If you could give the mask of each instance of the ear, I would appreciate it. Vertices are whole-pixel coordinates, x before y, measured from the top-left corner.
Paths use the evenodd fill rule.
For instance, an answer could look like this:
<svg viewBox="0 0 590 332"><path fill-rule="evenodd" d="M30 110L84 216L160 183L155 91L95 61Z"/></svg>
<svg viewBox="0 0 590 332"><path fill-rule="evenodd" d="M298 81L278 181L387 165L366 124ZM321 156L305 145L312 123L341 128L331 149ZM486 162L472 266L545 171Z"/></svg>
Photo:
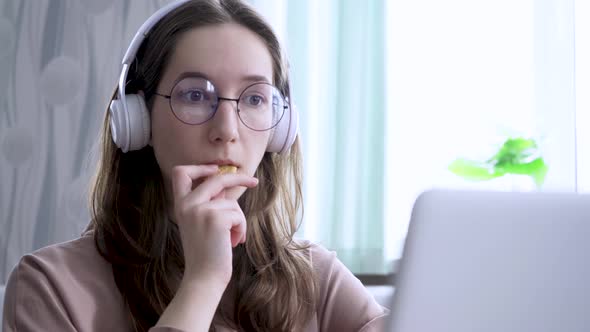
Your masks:
<svg viewBox="0 0 590 332"><path fill-rule="evenodd" d="M139 95L145 100L145 92L144 94L143 90L140 90L136 93ZM151 129L150 132L150 137L148 143L148 145L153 147L151 133ZM151 124L151 121L150 122Z"/></svg>

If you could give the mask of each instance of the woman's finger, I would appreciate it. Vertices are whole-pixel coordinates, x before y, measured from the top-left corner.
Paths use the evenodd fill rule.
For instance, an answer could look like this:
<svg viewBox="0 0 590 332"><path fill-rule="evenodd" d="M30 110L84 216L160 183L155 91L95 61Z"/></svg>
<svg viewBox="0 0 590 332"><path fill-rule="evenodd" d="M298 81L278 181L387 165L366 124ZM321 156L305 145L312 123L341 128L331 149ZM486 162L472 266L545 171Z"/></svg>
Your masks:
<svg viewBox="0 0 590 332"><path fill-rule="evenodd" d="M232 223L231 233L231 237L232 247L236 247L239 244L245 242L247 230L247 224L245 216L239 205L233 210L238 214L238 218ZM237 206L237 201L236 204Z"/></svg>
<svg viewBox="0 0 590 332"><path fill-rule="evenodd" d="M190 193L192 189L192 185L195 180L215 174L218 169L218 165L181 165L173 167L171 176L172 178L172 182L174 201L178 201Z"/></svg>
<svg viewBox="0 0 590 332"><path fill-rule="evenodd" d="M198 208L203 212L205 218L209 220L208 227L219 228L230 232L230 237L232 248L244 242L247 228L246 218L237 201L233 200L220 199L204 203L204 204ZM179 227L183 228L189 225L180 224Z"/></svg>
<svg viewBox="0 0 590 332"><path fill-rule="evenodd" d="M203 202L212 200L222 193L224 190L239 186L242 186L250 188L255 187L258 183L258 179L244 174L235 173L233 174L225 174L209 177L190 193L185 195L187 200L193 201L198 204Z"/></svg>

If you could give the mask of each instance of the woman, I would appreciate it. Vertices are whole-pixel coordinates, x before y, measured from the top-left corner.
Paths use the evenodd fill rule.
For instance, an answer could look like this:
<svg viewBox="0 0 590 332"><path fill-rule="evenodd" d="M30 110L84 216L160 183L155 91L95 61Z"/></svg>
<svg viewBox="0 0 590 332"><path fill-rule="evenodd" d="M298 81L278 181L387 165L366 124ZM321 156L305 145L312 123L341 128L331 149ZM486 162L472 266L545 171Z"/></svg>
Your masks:
<svg viewBox="0 0 590 332"><path fill-rule="evenodd" d="M209 330L278 331L375 331L387 310L377 304L360 283L330 252L319 246L292 239L297 227L296 216L301 200L301 156L296 138L297 114L291 107L287 68L277 39L267 24L253 11L238 0L185 0L168 5L145 22L127 51L119 85L104 121L102 156L94 185L92 200L92 221L88 230L79 239L45 248L23 258L12 273L8 282L3 326L6 331L203 331ZM220 174L220 168L229 168L229 173Z"/></svg>

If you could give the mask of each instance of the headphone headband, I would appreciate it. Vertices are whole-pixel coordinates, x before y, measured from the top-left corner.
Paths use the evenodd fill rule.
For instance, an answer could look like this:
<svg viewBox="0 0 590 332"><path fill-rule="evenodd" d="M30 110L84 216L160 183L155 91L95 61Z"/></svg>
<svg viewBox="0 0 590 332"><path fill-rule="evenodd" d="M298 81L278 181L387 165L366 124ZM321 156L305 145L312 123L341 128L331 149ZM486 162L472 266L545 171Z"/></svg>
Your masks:
<svg viewBox="0 0 590 332"><path fill-rule="evenodd" d="M111 130L114 142L124 152L141 149L149 142L150 132L150 117L142 96L136 95L127 96L126 91L127 78L130 66L135 59L138 51L144 40L154 26L166 15L191 0L177 0L163 7L150 16L140 27L134 36L122 60L122 68L118 83L118 94L117 99L112 100L110 107L111 117ZM298 115L289 102L288 112L273 130L267 147L268 152L284 153L293 143L298 131Z"/></svg>
<svg viewBox="0 0 590 332"><path fill-rule="evenodd" d="M125 64L130 65L134 58L140 46L147 35L150 31L162 18L175 9L179 7L190 0L178 0L163 7L150 16L141 26L136 33L131 42L123 58L122 64L125 65Z"/></svg>
<svg viewBox="0 0 590 332"><path fill-rule="evenodd" d="M150 16L140 27L133 38L122 60L122 69L119 81L119 85L118 89L119 93L119 100L121 100L126 110L125 95L125 91L126 81L130 65L133 61L144 39L154 26L166 15L190 0L180 0L171 3L163 7Z"/></svg>

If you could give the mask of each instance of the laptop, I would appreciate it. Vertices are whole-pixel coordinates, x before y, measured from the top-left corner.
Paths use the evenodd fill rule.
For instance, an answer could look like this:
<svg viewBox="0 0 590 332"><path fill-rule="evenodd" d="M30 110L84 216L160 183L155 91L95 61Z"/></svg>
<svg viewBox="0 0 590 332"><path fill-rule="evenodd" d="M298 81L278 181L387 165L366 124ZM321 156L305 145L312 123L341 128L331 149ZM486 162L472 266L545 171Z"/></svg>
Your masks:
<svg viewBox="0 0 590 332"><path fill-rule="evenodd" d="M446 331L453 332L590 332L590 195L559 193L531 193L433 190L422 194L415 203L395 288L388 330L398 332Z"/></svg>

